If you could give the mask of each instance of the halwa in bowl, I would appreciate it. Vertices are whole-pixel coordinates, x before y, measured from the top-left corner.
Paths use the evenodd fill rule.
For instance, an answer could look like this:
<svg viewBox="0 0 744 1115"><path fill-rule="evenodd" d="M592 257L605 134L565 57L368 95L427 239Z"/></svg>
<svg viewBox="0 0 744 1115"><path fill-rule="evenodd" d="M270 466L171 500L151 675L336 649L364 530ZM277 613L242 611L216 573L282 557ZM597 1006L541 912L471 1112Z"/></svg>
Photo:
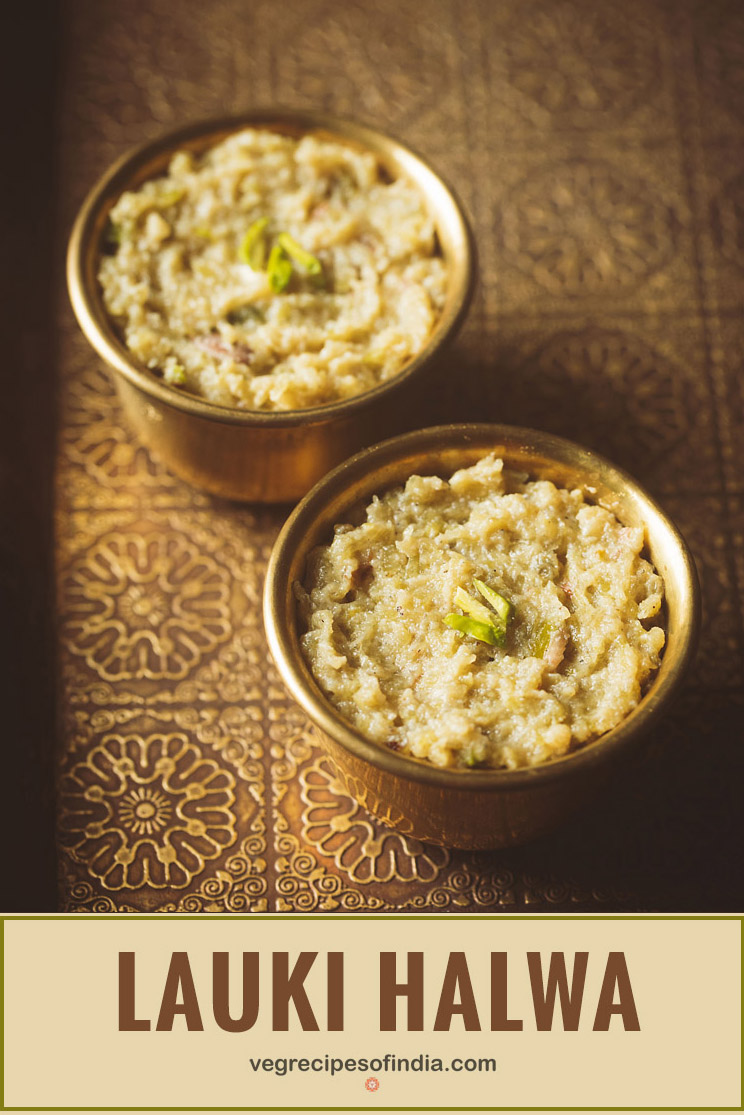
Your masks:
<svg viewBox="0 0 744 1115"><path fill-rule="evenodd" d="M649 733L684 674L694 648L699 610L697 580L690 554L675 527L630 477L593 453L558 437L502 426L466 425L434 428L395 438L359 454L329 475L296 508L277 540L268 571L263 611L270 647L287 688L310 717L349 792L380 819L425 841L470 848L494 848L523 841L547 831L592 796ZM627 616L617 606L625 590L630 605Z"/></svg>
<svg viewBox="0 0 744 1115"><path fill-rule="evenodd" d="M68 283L75 313L86 337L112 370L128 416L138 435L177 473L201 488L232 498L274 501L296 500L331 467L369 441L401 427L415 383L464 318L475 277L472 238L457 198L421 158L385 134L348 121L316 114L277 110L191 125L141 147L116 163L90 192L74 225L68 252Z"/></svg>

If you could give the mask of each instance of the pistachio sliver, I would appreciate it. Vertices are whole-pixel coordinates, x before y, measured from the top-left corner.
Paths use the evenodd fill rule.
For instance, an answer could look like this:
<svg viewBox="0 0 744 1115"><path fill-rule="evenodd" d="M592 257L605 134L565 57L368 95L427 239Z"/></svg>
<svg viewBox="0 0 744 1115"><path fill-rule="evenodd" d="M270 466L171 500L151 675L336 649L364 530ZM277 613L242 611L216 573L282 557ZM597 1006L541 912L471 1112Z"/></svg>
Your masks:
<svg viewBox="0 0 744 1115"><path fill-rule="evenodd" d="M264 233L268 223L268 218L260 218L251 224L244 236L238 250L238 256L241 261L248 264L255 271L262 270L266 261L266 241Z"/></svg>
<svg viewBox="0 0 744 1115"><path fill-rule="evenodd" d="M169 372L166 376L167 381L172 385L179 386L183 386L186 382L186 373L184 367L176 362L171 367Z"/></svg>
<svg viewBox="0 0 744 1115"><path fill-rule="evenodd" d="M533 633L530 643L530 650L533 657L539 658L543 659L555 630L555 629L549 622L543 622L539 626Z"/></svg>
<svg viewBox="0 0 744 1115"><path fill-rule="evenodd" d="M265 322L265 316L261 309L251 304L247 304L235 307L226 314L226 318L229 323L234 325L239 324L253 323L258 324Z"/></svg>
<svg viewBox="0 0 744 1115"><path fill-rule="evenodd" d="M292 273L292 263L278 243L272 247L269 257L267 269L270 286L275 293L281 293L289 283Z"/></svg>
<svg viewBox="0 0 744 1115"><path fill-rule="evenodd" d="M547 671L556 672L563 661L570 634L565 626L558 626L546 621L533 630L530 646L530 652L532 656L543 660Z"/></svg>
<svg viewBox="0 0 744 1115"><path fill-rule="evenodd" d="M503 641L503 634L492 624L483 622L466 615L449 614L444 617L444 623L464 635L469 635L482 642L491 645L500 645Z"/></svg>
<svg viewBox="0 0 744 1115"><path fill-rule="evenodd" d="M511 603L504 597L479 579L474 578L474 584L479 592L495 612L504 627L507 624L513 609Z"/></svg>
<svg viewBox="0 0 744 1115"><path fill-rule="evenodd" d="M185 194L185 189L176 187L176 188L166 191L155 197L154 204L159 207L166 207L175 204L183 198Z"/></svg>
<svg viewBox="0 0 744 1115"><path fill-rule="evenodd" d="M495 626L493 614L481 603L462 588L458 587L455 593L454 601L457 606L461 608L464 612L480 622Z"/></svg>
<svg viewBox="0 0 744 1115"><path fill-rule="evenodd" d="M115 254L122 242L122 226L109 218L105 227L102 239L102 249L105 254L111 255Z"/></svg>
<svg viewBox="0 0 744 1115"><path fill-rule="evenodd" d="M320 275L322 272L322 265L318 259L310 253L303 249L291 235L287 233L280 233L277 239L278 244L290 258L302 268L308 275Z"/></svg>

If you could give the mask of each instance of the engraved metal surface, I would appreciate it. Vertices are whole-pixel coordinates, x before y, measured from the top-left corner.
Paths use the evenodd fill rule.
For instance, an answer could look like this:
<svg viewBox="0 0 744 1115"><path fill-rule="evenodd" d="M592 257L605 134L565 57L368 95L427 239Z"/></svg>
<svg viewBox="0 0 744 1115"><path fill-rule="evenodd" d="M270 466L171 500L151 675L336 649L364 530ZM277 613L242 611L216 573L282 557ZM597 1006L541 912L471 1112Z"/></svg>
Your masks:
<svg viewBox="0 0 744 1115"><path fill-rule="evenodd" d="M60 283L59 316L62 411L56 474L60 736L57 757L60 905L64 910L313 911L474 911L740 908L741 836L736 787L741 784L744 662L744 409L740 370L744 353L744 193L740 155L744 131L744 27L738 3L586 0L430 0L426 5L309 0L199 3L134 0L124 6L72 0L67 4L60 120L61 216L67 228L89 184L126 148L187 120L278 102L346 114L393 133L422 152L460 192L477 232L481 283L467 323L409 426L466 418L538 426L583 442L630 470L676 520L699 561L705 608L701 651L685 692L638 770L567 827L531 845L496 853L460 853L422 845L375 822L343 791L318 746L314 730L284 691L267 654L259 611L265 563L287 509L244 507L204 495L167 473L126 431L110 383L74 322Z"/></svg>

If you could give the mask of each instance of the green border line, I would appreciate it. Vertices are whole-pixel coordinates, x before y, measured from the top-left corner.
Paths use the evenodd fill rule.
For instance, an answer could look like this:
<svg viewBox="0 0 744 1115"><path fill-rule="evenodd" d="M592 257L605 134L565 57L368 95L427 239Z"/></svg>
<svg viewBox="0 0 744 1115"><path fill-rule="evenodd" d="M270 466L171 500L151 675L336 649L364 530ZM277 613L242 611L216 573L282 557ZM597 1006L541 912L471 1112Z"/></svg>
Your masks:
<svg viewBox="0 0 744 1115"><path fill-rule="evenodd" d="M504 1106L374 1106L262 1106L258 1107L230 1106L195 1107L191 1106L137 1107L103 1106L4 1106L5 1004L4 989L5 947L4 931L5 921L89 921L92 914L84 912L52 915L0 915L0 991L2 1006L0 1017L0 1110L26 1112L147 1112L358 1112L380 1111L385 1112L512 1112L741 1112L744 1095L744 1064L740 1061L740 1105L715 1107L651 1106L618 1107L614 1106L572 1106L550 1107ZM443 920L536 921L710 921L738 922L740 929L740 975L744 980L744 916L732 914L667 915L651 913L645 914L596 915L576 914L460 914L426 915L384 913L368 915L330 914L300 915L274 914L239 915L225 914L180 915L138 914L93 914L94 920L131 921L246 921L273 921L277 920L308 921L328 920L397 921Z"/></svg>
<svg viewBox="0 0 744 1115"><path fill-rule="evenodd" d="M2 922L21 921L61 921L84 920L140 921L144 920L167 921L251 921L310 921L327 920L378 921L382 920L439 921L445 920L542 921L722 921L744 922L744 914L713 914L669 915L651 912L647 914L604 914L598 915L563 913L547 914L514 914L507 912L496 914L475 913L459 914L400 914L392 912L382 912L375 914L356 914L352 912L336 914L326 913L306 914L280 913L262 914L204 913L200 914L116 913L82 912L48 915L20 914L0 915Z"/></svg>
<svg viewBox="0 0 744 1115"><path fill-rule="evenodd" d="M4 980L5 957L4 942L4 919L0 919L0 1107L5 1110L4 1095L4 1057L5 1029L4 1025L5 1019Z"/></svg>

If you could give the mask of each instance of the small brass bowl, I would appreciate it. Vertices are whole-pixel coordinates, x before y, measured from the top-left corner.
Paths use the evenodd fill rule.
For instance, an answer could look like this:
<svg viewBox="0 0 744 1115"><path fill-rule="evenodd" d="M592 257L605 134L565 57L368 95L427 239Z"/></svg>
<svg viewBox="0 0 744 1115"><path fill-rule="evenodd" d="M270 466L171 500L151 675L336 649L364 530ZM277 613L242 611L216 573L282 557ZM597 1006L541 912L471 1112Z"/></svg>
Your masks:
<svg viewBox="0 0 744 1115"><path fill-rule="evenodd" d="M376 130L332 116L286 110L254 111L226 119L195 123L169 133L126 154L103 175L83 203L71 233L67 258L68 287L74 312L88 341L111 369L128 419L141 440L173 471L197 487L228 498L267 502L297 501L327 471L362 446L394 432L399 416L408 412L400 394L415 387L414 383L463 321L471 297L475 271L473 238L461 207L453 193L422 158L397 141ZM179 150L201 153L246 126L297 136L311 134L370 150L393 176L407 176L419 189L435 223L440 246L450 272L445 306L425 347L394 378L362 394L334 403L295 411L263 412L221 406L168 385L135 359L127 349L105 309L97 279L101 240L109 211L122 192L165 172L172 155Z"/></svg>
<svg viewBox="0 0 744 1115"><path fill-rule="evenodd" d="M628 475L597 455L569 441L532 430L481 424L440 426L397 437L356 455L324 478L294 510L278 538L269 563L264 598L264 617L270 649L286 687L317 727L345 787L366 809L394 828L428 842L461 848L488 849L516 844L545 833L590 799L622 761L626 762L655 725L680 684L695 648L699 621L699 589L694 564L682 536L652 500ZM345 522L350 510L416 474L449 476L457 469L470 466L488 452L497 452L506 465L563 487L582 489L587 498L608 508L626 525L644 525L649 557L664 580L667 641L659 669L640 703L616 728L563 758L520 770L447 770L404 756L368 741L343 719L316 683L301 652L293 584L304 578L307 554L316 546L331 539L334 524Z"/></svg>

